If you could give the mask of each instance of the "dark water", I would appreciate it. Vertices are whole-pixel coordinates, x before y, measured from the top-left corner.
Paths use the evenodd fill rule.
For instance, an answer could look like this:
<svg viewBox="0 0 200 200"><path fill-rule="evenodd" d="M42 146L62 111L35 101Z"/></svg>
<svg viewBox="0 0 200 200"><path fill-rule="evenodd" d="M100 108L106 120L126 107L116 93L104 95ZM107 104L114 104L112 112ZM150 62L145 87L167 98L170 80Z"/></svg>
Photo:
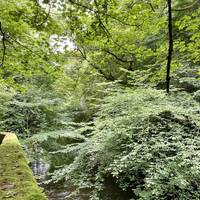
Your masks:
<svg viewBox="0 0 200 200"><path fill-rule="evenodd" d="M45 192L48 197L49 200L88 200L88 193L84 193L80 194L80 197L70 197L70 196L75 189L75 188L68 185L52 185L50 186L45 184L46 178L47 172L48 174L49 165L44 162L41 160L36 160L32 162L31 162L29 166L30 166L37 181L39 186L43 187Z"/></svg>
<svg viewBox="0 0 200 200"><path fill-rule="evenodd" d="M32 162L31 161L30 166L31 168L35 177L39 183L40 184L42 184L45 180L46 173L48 172L49 166L49 165L45 163L41 160L36 160Z"/></svg>
<svg viewBox="0 0 200 200"><path fill-rule="evenodd" d="M48 197L49 200L88 200L89 198L89 191L85 190L81 191L78 197L71 197L72 192L76 189L75 188L69 185L54 185L48 186L50 185L45 185L46 176L48 172L49 167L50 166L41 160L37 160L30 163L30 166L37 181L40 186L43 187L45 192ZM131 197L128 192L124 192L120 190L119 189L114 182L115 181L109 181L106 183L106 187L105 191L103 191L101 200L127 200L131 199Z"/></svg>
<svg viewBox="0 0 200 200"><path fill-rule="evenodd" d="M47 195L49 200L65 200L70 193L68 190L67 192L65 188L59 188L54 189L50 187L48 187L44 184L46 175L48 171L49 167L50 166L41 160L36 160L32 162L31 161L30 166L37 181L40 186L44 188L45 192Z"/></svg>

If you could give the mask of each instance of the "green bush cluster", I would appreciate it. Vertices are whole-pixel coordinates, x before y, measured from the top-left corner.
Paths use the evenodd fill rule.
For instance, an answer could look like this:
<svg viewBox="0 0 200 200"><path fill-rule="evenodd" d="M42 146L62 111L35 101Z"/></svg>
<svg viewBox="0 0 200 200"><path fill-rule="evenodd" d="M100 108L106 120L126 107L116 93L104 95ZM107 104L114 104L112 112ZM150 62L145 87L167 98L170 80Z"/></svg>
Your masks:
<svg viewBox="0 0 200 200"><path fill-rule="evenodd" d="M52 94L48 92L45 92L45 89L41 89L31 88L26 91L22 92L14 90L13 91L7 87L2 85L2 91L0 94L0 103L1 101L0 110L0 130L3 131L13 132L17 133L20 137L27 137L39 132L43 130L50 130L58 128L63 128L62 123L60 120L59 115L65 107L63 106L63 102L60 97L56 97Z"/></svg>
<svg viewBox="0 0 200 200"><path fill-rule="evenodd" d="M136 90L124 90L105 98L97 117L94 121L94 128L93 135L79 151L78 155L72 163L59 170L55 171L53 178L54 180L65 179L76 185L80 188L86 187L91 189L95 195L92 195L91 199L102 199L101 194L104 189L104 184L111 176L122 190L131 192L132 199L154 200L175 199L200 199L200 144L199 129L200 117L198 113L199 104L189 95L185 93L166 95L164 92L152 89L138 89Z"/></svg>

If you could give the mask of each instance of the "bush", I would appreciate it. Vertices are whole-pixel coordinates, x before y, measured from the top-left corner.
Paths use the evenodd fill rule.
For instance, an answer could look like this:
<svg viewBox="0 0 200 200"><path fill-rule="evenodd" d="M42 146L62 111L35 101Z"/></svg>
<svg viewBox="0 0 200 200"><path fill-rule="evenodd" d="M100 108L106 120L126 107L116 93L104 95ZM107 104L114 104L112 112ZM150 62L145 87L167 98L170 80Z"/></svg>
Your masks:
<svg viewBox="0 0 200 200"><path fill-rule="evenodd" d="M30 136L39 132L43 130L53 130L59 127L61 128L63 127L59 119L59 114L62 113L63 107L63 103L61 99L48 92L45 92L44 89L38 89L32 88L24 92L7 93L5 89L2 95L0 92L0 98L1 96L0 103L1 103L0 108L0 131L4 131L13 132L17 133L19 136L24 137Z"/></svg>
<svg viewBox="0 0 200 200"><path fill-rule="evenodd" d="M134 91L130 90L126 91L121 91L105 98L102 106L95 121L95 129L91 138L80 151L74 162L68 165L54 173L53 179L58 180L64 178L81 188L85 187L94 190L94 195L90 199L101 199L101 192L104 188L104 184L108 178L112 177L121 189L127 191L132 192L132 199L154 200L181 199L200 199L200 143L199 128L200 118L198 112L199 104L189 95L185 93L179 93L179 96L175 95L165 95L164 92L151 89L142 90L140 89Z"/></svg>

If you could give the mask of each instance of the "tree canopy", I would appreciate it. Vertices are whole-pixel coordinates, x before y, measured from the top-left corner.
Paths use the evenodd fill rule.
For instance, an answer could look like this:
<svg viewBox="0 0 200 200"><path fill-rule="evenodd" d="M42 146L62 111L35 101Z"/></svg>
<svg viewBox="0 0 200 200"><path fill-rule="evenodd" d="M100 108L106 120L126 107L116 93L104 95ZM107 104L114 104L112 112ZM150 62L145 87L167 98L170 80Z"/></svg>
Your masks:
<svg viewBox="0 0 200 200"><path fill-rule="evenodd" d="M76 186L77 192L86 187L89 191L90 199L107 199L102 195L108 179L120 190L130 194L126 199L167 199L200 199L199 150L198 146L200 121L199 117L200 87L199 76L200 54L200 0L43 0L0 0L0 131L13 131L24 141L31 158L37 156L44 158L50 163L50 173L49 182L69 183Z"/></svg>

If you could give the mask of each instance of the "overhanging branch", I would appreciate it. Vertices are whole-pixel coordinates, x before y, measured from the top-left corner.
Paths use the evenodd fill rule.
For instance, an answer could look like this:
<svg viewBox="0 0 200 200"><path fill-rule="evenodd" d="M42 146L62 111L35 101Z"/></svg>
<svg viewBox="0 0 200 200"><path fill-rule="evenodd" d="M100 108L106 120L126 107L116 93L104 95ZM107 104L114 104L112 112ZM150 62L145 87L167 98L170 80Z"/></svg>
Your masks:
<svg viewBox="0 0 200 200"><path fill-rule="evenodd" d="M50 17L52 7L53 7L54 2L53 2L50 0L49 3L49 5L48 12L47 12L45 17L41 23L36 26L39 27L40 27L47 22L49 17Z"/></svg>
<svg viewBox="0 0 200 200"><path fill-rule="evenodd" d="M200 3L200 0L197 0L192 3L192 4L185 7L181 8L172 9L172 11L184 11L190 9L191 9L198 3Z"/></svg>

